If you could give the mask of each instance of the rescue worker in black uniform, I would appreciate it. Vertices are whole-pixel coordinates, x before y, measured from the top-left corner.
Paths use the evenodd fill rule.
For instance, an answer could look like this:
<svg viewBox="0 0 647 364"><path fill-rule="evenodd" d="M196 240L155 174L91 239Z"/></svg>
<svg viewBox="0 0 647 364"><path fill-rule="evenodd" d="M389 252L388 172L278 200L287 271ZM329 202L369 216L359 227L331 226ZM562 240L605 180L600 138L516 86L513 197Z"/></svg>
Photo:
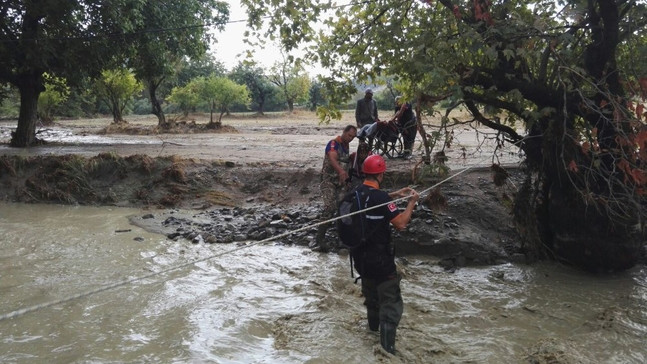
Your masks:
<svg viewBox="0 0 647 364"><path fill-rule="evenodd" d="M351 253L355 267L361 278L363 295L365 299L364 304L367 309L367 317L370 330L375 331L380 331L380 342L382 347L391 354L395 354L395 342L396 330L403 312L403 305L400 288L400 276L396 269L394 247L391 241L391 225L400 230L405 229L409 222L419 196L415 190L407 187L391 193L385 192L379 189L384 177L386 167L384 159L378 155L371 155L364 161L363 170L365 177L363 185L359 187L366 190L366 197L361 209L368 209L365 213L363 220L365 225L364 242L358 249L354 249ZM391 199L409 196L405 210L401 212Z"/></svg>

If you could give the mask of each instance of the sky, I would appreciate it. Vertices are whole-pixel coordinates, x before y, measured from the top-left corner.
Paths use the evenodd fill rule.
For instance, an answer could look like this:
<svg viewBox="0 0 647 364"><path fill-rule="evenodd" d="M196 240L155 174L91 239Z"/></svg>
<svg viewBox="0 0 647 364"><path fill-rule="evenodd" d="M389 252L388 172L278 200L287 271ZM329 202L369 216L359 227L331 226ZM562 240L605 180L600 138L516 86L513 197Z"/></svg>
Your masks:
<svg viewBox="0 0 647 364"><path fill-rule="evenodd" d="M249 46L243 42L244 34L246 27L247 14L238 0L226 0L230 6L230 10L229 23L225 25L225 30L221 32L216 32L215 36L218 42L212 46L212 52L218 61L222 62L229 71L240 61L244 60ZM263 67L268 69L276 62L283 60L277 46L272 46L272 44L267 44L264 49L255 49L255 54L253 59ZM308 72L312 75L319 74L323 72L319 67L307 67ZM295 57L300 54L294 53Z"/></svg>

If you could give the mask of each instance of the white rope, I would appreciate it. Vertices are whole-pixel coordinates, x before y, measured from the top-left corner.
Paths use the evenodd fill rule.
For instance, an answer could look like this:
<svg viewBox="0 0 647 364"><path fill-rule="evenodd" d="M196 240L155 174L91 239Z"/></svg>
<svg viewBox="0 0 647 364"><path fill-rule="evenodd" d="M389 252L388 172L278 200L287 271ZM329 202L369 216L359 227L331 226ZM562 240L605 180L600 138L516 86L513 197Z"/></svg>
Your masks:
<svg viewBox="0 0 647 364"><path fill-rule="evenodd" d="M129 284L149 278L174 271L232 253L236 251L285 237L292 234L333 222L347 216L351 216L363 212L374 209L409 198L411 196L406 196L363 210L354 212L309 225L255 242L246 244L230 250L172 267L156 272L106 285L64 298L31 306L0 315L0 322L6 320L15 318L26 314L32 312L58 305L106 291ZM470 166L450 176L419 193L421 195L442 184L473 168L474 167ZM166 280L162 280L158 282L163 282Z"/></svg>

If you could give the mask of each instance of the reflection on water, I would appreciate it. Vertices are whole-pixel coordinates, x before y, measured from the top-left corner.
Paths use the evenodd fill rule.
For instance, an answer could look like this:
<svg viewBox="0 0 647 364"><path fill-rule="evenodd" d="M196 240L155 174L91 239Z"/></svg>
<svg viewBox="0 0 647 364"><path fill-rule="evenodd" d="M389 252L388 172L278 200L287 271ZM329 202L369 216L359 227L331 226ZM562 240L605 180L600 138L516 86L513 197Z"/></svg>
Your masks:
<svg viewBox="0 0 647 364"><path fill-rule="evenodd" d="M49 126L37 129L37 137L50 143L81 144L95 145L130 144L161 144L164 142L159 137L143 135L132 136L124 135L102 135L82 132L78 133L73 129L56 126ZM8 144L11 138L11 132L16 130L16 125L9 126L5 123L0 123L0 144Z"/></svg>
<svg viewBox="0 0 647 364"><path fill-rule="evenodd" d="M262 363L345 362L352 363L403 362L407 363L450 362L520 363L531 359L566 362L644 363L647 359L644 337L647 332L647 272L644 266L613 276L592 276L552 264L529 266L506 265L461 269L450 275L423 256L402 260L405 313L398 333L395 359L377 350L379 337L367 331L359 288L351 280L346 256L323 255L301 248L282 246L279 242L232 251L236 245L194 245L184 241L174 242L128 224L127 215L145 212L129 209L0 204L0 314L63 298L109 284L212 256L209 260L100 293L0 322L0 363L66 362L177 362Z"/></svg>

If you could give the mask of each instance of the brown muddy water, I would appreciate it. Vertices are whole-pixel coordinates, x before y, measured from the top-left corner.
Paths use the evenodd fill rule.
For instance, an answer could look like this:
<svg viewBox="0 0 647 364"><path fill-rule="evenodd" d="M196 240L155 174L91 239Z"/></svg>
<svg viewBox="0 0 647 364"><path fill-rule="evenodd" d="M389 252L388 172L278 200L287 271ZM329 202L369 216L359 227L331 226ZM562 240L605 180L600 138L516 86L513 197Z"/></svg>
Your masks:
<svg viewBox="0 0 647 364"><path fill-rule="evenodd" d="M183 268L25 314L0 320L0 363L379 363L647 363L647 269L642 265L622 274L591 276L550 262L531 266L507 264L495 266L462 268L450 274L434 264L434 257L416 256L399 260L404 276L402 283L405 312L398 331L395 357L380 351L377 335L367 331L359 286L350 279L347 256L315 253L303 247L286 246L276 242L253 246L191 244L186 241L172 241L129 224L128 216L147 212L129 209L10 204L0 203L0 315L5 316L20 309L59 300L106 285L152 274L185 264Z"/></svg>

